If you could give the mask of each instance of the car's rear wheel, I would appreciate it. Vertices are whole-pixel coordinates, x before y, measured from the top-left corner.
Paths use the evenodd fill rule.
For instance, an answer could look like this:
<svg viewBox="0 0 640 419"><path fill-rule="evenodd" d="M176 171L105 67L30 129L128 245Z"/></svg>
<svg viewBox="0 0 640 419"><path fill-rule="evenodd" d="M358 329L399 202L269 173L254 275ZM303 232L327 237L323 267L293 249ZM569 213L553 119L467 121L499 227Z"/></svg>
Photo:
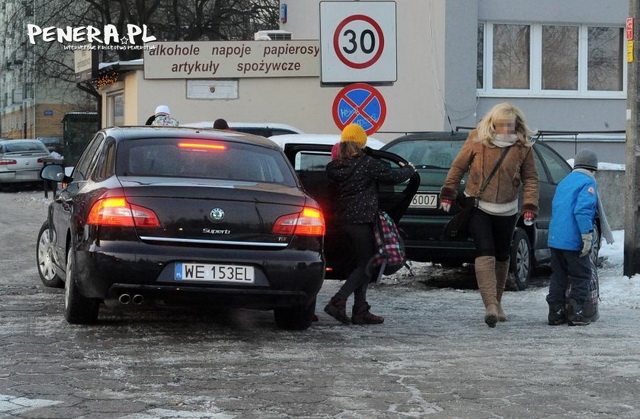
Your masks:
<svg viewBox="0 0 640 419"><path fill-rule="evenodd" d="M521 228L517 227L515 230L510 251L510 267L506 287L508 290L517 291L526 289L530 278L532 267L532 251L529 239L525 231Z"/></svg>
<svg viewBox="0 0 640 419"><path fill-rule="evenodd" d="M75 280L76 274L75 251L69 250L67 258L64 301L64 315L66 320L72 324L92 324L97 321L99 308L99 300L84 297L77 288Z"/></svg>
<svg viewBox="0 0 640 419"><path fill-rule="evenodd" d="M53 243L50 233L48 221L45 221L40 229L38 236L36 254L36 258L39 276L42 282L46 287L61 288L64 286L64 281L57 273L55 265L53 261L53 254L54 250Z"/></svg>
<svg viewBox="0 0 640 419"><path fill-rule="evenodd" d="M274 309L274 317L276 325L278 328L286 330L305 330L309 328L313 320L315 313L315 298L311 304L304 306L299 306L291 308L280 308Z"/></svg>

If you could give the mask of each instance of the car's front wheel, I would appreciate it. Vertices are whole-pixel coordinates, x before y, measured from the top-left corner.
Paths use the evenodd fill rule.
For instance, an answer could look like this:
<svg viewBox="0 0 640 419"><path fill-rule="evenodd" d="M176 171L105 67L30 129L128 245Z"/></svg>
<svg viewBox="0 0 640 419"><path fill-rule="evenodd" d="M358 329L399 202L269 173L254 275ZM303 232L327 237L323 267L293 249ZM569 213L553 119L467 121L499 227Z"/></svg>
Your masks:
<svg viewBox="0 0 640 419"><path fill-rule="evenodd" d="M68 252L66 270L64 304L64 315L66 320L72 324L92 324L97 321L99 308L99 300L87 298L81 294L76 285L76 279L77 271L75 259L75 253L71 248Z"/></svg>
<svg viewBox="0 0 640 419"><path fill-rule="evenodd" d="M276 325L278 328L286 330L305 330L309 328L313 320L315 313L315 298L311 304L304 306L299 306L291 308L278 308L274 309L274 317Z"/></svg>
<svg viewBox="0 0 640 419"><path fill-rule="evenodd" d="M506 287L509 290L516 291L523 290L527 288L532 269L532 251L529 239L525 231L518 226L515 230L510 251L510 267Z"/></svg>
<svg viewBox="0 0 640 419"><path fill-rule="evenodd" d="M38 236L36 253L36 257L38 272L42 282L46 287L61 288L64 286L64 281L57 273L53 258L54 247L52 238L50 234L49 222L45 221L41 227Z"/></svg>

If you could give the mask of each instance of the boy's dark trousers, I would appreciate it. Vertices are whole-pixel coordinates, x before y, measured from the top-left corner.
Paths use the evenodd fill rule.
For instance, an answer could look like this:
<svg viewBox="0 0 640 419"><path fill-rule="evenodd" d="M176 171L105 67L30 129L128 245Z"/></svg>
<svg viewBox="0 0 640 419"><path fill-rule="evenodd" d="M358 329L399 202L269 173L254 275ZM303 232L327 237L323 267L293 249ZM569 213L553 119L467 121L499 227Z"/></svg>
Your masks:
<svg viewBox="0 0 640 419"><path fill-rule="evenodd" d="M551 266L552 272L549 287L549 293L546 298L551 309L568 306L570 307L568 315L581 311L589 295L589 285L591 278L591 271L592 267L589 254L583 257L579 257L580 251L551 248ZM569 281L571 281L570 293L568 297L569 301L565 301L566 292L569 285Z"/></svg>

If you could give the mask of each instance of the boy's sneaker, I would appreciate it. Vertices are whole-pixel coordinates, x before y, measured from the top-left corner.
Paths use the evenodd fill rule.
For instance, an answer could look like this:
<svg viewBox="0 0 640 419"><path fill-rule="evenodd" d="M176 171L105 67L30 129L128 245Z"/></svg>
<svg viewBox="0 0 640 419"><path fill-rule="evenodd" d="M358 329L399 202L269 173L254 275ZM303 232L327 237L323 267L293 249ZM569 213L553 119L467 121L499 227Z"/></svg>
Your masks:
<svg viewBox="0 0 640 419"><path fill-rule="evenodd" d="M567 316L567 322L569 326L585 326L590 324L593 319L589 316L585 315L584 311L582 306L578 305L573 299L569 301Z"/></svg>
<svg viewBox="0 0 640 419"><path fill-rule="evenodd" d="M554 326L563 324L567 322L565 307L564 303L550 303L549 305L548 324Z"/></svg>

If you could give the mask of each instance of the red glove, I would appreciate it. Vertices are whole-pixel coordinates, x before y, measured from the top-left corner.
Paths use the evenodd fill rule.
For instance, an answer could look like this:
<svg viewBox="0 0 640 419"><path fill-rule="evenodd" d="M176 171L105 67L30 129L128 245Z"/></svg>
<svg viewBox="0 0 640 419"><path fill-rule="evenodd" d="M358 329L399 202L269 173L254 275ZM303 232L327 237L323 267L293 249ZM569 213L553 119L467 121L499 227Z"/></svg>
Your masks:
<svg viewBox="0 0 640 419"><path fill-rule="evenodd" d="M532 221L538 216L533 212L529 211L525 211L523 214L524 221L525 225L530 225L534 222Z"/></svg>
<svg viewBox="0 0 640 419"><path fill-rule="evenodd" d="M440 208L444 210L445 212L449 212L453 203L453 200L446 198L441 198L440 201Z"/></svg>

